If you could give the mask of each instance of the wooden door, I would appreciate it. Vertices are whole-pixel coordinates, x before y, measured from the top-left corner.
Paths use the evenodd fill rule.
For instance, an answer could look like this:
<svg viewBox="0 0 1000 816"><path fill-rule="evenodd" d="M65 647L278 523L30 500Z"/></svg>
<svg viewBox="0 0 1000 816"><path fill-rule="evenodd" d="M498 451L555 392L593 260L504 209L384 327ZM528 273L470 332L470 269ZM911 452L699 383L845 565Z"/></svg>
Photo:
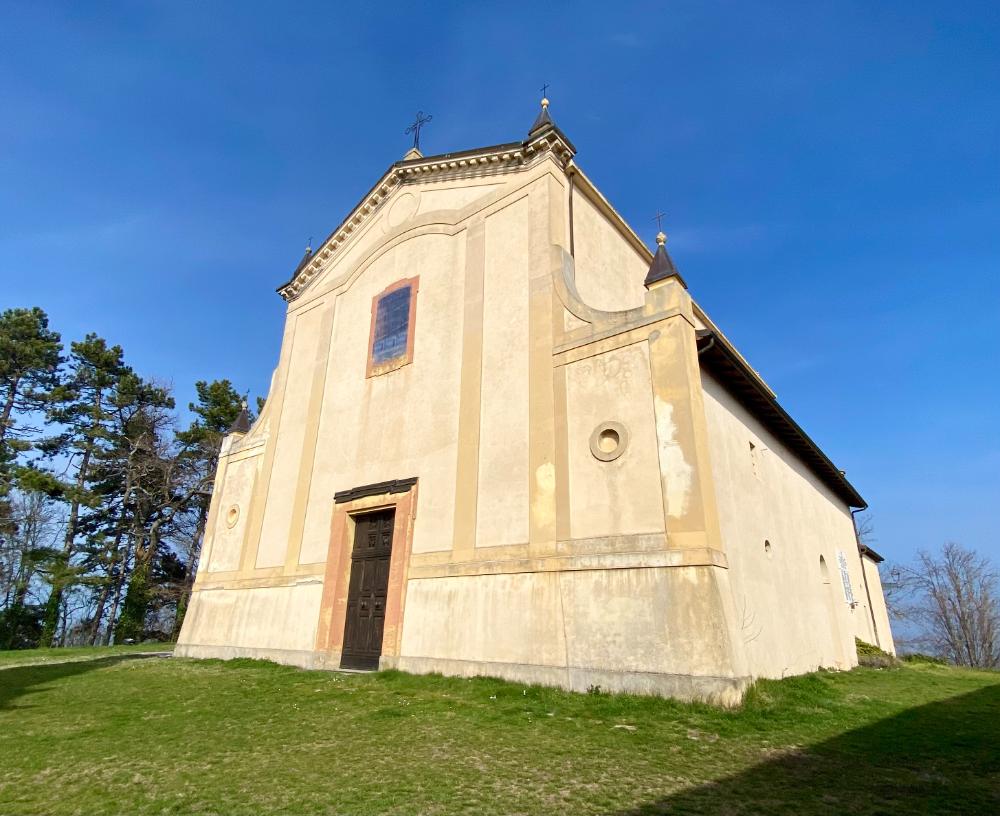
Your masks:
<svg viewBox="0 0 1000 816"><path fill-rule="evenodd" d="M341 668L377 669L381 654L395 510L390 509L356 517L349 585Z"/></svg>

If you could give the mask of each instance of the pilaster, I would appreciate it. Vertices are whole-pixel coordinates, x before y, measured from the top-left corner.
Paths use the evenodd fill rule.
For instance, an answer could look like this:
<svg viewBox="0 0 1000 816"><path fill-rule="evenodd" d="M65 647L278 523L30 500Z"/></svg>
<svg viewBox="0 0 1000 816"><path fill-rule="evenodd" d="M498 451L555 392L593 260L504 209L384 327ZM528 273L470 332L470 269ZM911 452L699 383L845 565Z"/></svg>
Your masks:
<svg viewBox="0 0 1000 816"><path fill-rule="evenodd" d="M690 296L677 279L669 278L651 286L646 296L647 308L657 311L672 311L671 316L650 333L648 341L667 547L673 549L700 548L724 551L721 535L710 463L708 436L694 323Z"/></svg>
<svg viewBox="0 0 1000 816"><path fill-rule="evenodd" d="M477 517L483 350L483 320L486 240L484 219L479 218L469 224L466 236L466 258L458 428L459 439L456 472L453 550L456 558L468 557L475 548Z"/></svg>
<svg viewBox="0 0 1000 816"><path fill-rule="evenodd" d="M562 246L564 238L564 197L561 188L552 176L547 175L533 184L529 200L530 213L529 252L529 431L528 446L529 468L529 550L534 557L554 554L557 549L557 417L556 384L552 363L556 323L561 320L561 308L552 286L549 262L552 244Z"/></svg>

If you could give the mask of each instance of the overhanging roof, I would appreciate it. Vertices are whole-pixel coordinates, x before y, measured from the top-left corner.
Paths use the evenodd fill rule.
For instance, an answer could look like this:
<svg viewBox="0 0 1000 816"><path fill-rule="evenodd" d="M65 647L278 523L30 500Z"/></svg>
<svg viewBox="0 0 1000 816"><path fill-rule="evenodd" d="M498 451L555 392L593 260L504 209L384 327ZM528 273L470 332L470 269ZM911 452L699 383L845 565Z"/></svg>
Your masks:
<svg viewBox="0 0 1000 816"><path fill-rule="evenodd" d="M780 405L767 387L723 337L713 330L699 330L697 334L700 364L725 386L730 393L779 440L802 460L819 479L850 507L866 508L867 504L845 476Z"/></svg>
<svg viewBox="0 0 1000 816"><path fill-rule="evenodd" d="M886 559L868 545L860 544L859 549L862 555L866 556L876 563L876 564L881 563Z"/></svg>

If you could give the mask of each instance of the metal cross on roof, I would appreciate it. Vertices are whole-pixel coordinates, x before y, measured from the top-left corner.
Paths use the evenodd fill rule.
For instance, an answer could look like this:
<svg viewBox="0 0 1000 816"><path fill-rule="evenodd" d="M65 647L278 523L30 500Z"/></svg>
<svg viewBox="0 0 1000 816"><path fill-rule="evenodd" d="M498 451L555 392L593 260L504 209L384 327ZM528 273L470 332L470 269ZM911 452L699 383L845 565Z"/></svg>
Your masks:
<svg viewBox="0 0 1000 816"><path fill-rule="evenodd" d="M432 115L425 115L423 111L418 111L414 123L409 126L405 131L405 135L414 134L414 142L413 147L419 150L419 143L420 131L423 126L432 120Z"/></svg>
<svg viewBox="0 0 1000 816"><path fill-rule="evenodd" d="M540 90L541 90L542 95L543 99L547 97L547 88L551 86L547 83L545 83Z"/></svg>
<svg viewBox="0 0 1000 816"><path fill-rule="evenodd" d="M658 232L662 232L662 219L667 214L661 211L659 211L654 215L654 220L657 222Z"/></svg>

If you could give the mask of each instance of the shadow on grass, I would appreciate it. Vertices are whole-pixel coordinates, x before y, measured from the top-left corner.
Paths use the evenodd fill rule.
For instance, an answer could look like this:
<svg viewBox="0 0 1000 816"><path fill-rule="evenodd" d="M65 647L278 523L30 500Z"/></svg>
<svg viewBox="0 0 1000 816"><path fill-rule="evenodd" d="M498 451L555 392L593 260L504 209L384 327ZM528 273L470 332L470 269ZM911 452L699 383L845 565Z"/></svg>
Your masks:
<svg viewBox="0 0 1000 816"><path fill-rule="evenodd" d="M975 692L915 708L798 751L786 751L739 774L674 794L623 812L618 816L650 816L654 814L725 814L731 816L774 814L1000 814L1000 683Z"/></svg>
<svg viewBox="0 0 1000 816"><path fill-rule="evenodd" d="M114 665L121 662L142 659L157 658L163 656L155 654L123 654L84 660L76 660L51 664L40 664L0 669L0 711L13 707L13 701L23 696L44 691L44 686L58 680Z"/></svg>

